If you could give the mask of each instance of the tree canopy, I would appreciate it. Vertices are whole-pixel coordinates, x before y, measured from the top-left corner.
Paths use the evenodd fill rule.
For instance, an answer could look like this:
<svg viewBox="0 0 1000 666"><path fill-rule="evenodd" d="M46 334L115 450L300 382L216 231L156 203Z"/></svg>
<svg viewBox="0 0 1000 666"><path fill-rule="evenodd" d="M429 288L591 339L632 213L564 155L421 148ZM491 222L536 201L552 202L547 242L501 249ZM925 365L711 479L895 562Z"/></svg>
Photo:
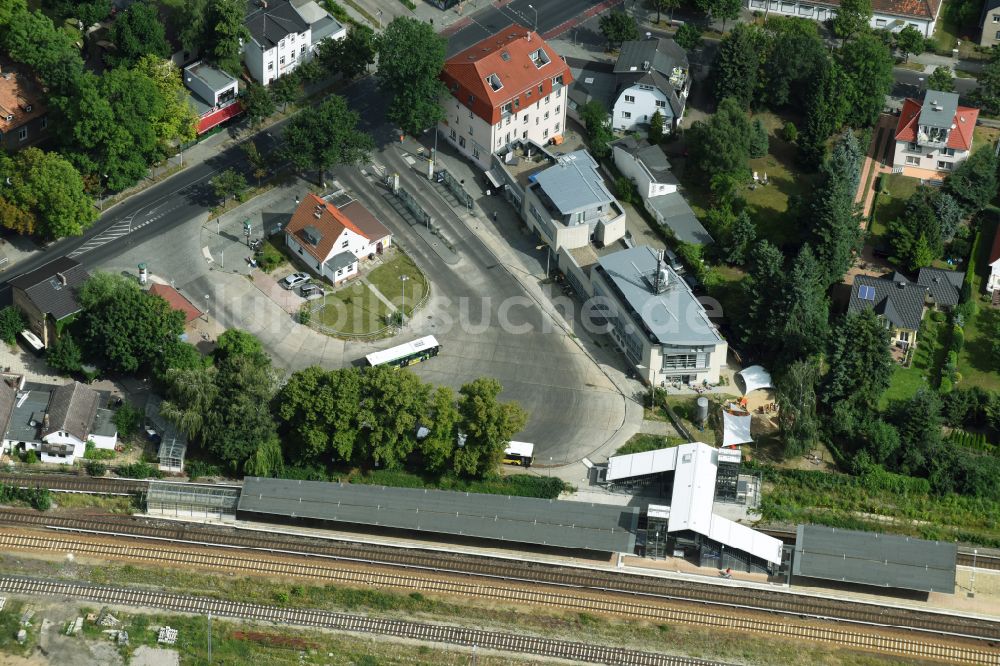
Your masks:
<svg viewBox="0 0 1000 666"><path fill-rule="evenodd" d="M349 109L345 99L334 94L318 106L306 108L289 121L283 133L285 156L299 169L316 169L319 173L319 182L323 182L324 171L334 166L344 164L357 164L365 160L374 146L373 138L357 129L359 114Z"/></svg>
<svg viewBox="0 0 1000 666"><path fill-rule="evenodd" d="M379 64L377 76L381 86L392 98L387 114L388 119L409 134L417 134L438 123L444 117L440 102L447 91L438 77L444 65L446 46L445 40L435 33L432 25L407 17L396 17L386 28L378 40Z"/></svg>
<svg viewBox="0 0 1000 666"><path fill-rule="evenodd" d="M115 50L108 53L107 58L110 64L119 67L132 67L144 56L151 55L161 59L170 56L170 48L166 39L164 26L160 18L157 6L149 0L142 0L131 5L114 19L110 32L110 39L115 45Z"/></svg>
<svg viewBox="0 0 1000 666"><path fill-rule="evenodd" d="M601 31L608 43L609 47L621 46L623 42L639 39L639 31L635 19L623 11L612 11L600 17L599 26Z"/></svg>
<svg viewBox="0 0 1000 666"><path fill-rule="evenodd" d="M367 72L369 66L374 63L378 52L378 39L374 31L366 25L351 25L347 35L343 40L328 39L321 42L317 47L317 59L325 69L342 74L346 78L351 79Z"/></svg>
<svg viewBox="0 0 1000 666"><path fill-rule="evenodd" d="M838 53L839 61L844 72L846 85L843 92L847 105L846 123L856 127L867 127L874 126L885 105L885 97L890 92L893 82L893 71L894 61L888 47L875 34L863 33L845 43Z"/></svg>
<svg viewBox="0 0 1000 666"><path fill-rule="evenodd" d="M805 222L816 252L824 288L841 280L853 261L856 252L860 249L861 235L857 209L855 201L860 180L861 149L853 133L849 129L843 135L822 167L820 184L816 187L811 205L807 209Z"/></svg>
<svg viewBox="0 0 1000 666"><path fill-rule="evenodd" d="M35 234L48 239L80 235L96 221L97 213L89 196L85 193L83 179L70 163L58 154L31 147L11 157L0 155L0 173L12 183L0 189L0 225L22 234Z"/></svg>
<svg viewBox="0 0 1000 666"><path fill-rule="evenodd" d="M745 110L736 98L726 98L720 103L716 112L709 120L696 122L689 131L691 158L697 169L711 180L720 176L744 181L750 176L748 163L751 137L753 132L752 125Z"/></svg>
<svg viewBox="0 0 1000 666"><path fill-rule="evenodd" d="M747 109L755 99L761 84L760 76L768 44L768 37L763 29L754 24L736 24L732 31L724 37L719 46L713 68L715 98L721 103L726 98L734 98L742 108Z"/></svg>
<svg viewBox="0 0 1000 666"><path fill-rule="evenodd" d="M894 363L890 354L888 333L883 323L870 307L857 313L849 314L830 338L829 367L823 399L827 405L844 404L847 408L865 412L874 412L880 398L889 385Z"/></svg>
<svg viewBox="0 0 1000 666"><path fill-rule="evenodd" d="M833 22L833 29L836 36L846 40L866 30L870 23L873 13L871 0L841 0L840 4Z"/></svg>

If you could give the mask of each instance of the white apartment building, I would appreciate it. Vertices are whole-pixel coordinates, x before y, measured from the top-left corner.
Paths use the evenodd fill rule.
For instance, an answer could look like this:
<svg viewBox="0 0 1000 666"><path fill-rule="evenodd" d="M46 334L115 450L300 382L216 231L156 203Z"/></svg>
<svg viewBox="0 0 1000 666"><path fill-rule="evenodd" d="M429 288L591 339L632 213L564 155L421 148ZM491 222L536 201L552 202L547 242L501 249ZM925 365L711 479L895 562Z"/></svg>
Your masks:
<svg viewBox="0 0 1000 666"><path fill-rule="evenodd" d="M245 24L250 34L250 40L244 44L244 62L254 79L266 86L276 79L294 70L300 63L310 59L317 44L326 39L344 39L348 31L313 0L260 0L255 9L248 13Z"/></svg>

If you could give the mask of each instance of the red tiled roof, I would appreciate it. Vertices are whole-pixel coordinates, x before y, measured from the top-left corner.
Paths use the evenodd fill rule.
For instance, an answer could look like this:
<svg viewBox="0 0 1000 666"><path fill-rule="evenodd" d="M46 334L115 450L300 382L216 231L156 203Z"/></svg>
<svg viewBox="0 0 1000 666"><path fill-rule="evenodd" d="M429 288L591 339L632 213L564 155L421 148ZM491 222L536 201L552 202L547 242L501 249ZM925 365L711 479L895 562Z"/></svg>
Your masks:
<svg viewBox="0 0 1000 666"><path fill-rule="evenodd" d="M953 122L955 129L949 133L947 147L967 151L971 149L974 130L979 113L978 109L959 106L956 111L955 117ZM922 106L920 102L908 97L904 102L896 128L895 140L905 142L915 142L917 135L917 125Z"/></svg>
<svg viewBox="0 0 1000 666"><path fill-rule="evenodd" d="M236 101L222 108L213 110L201 116L198 123L197 130L197 134L202 134L222 123L242 113L243 109L239 101Z"/></svg>
<svg viewBox="0 0 1000 666"><path fill-rule="evenodd" d="M0 132L9 132L46 113L46 108L42 102L42 93L32 77L14 66L8 59L4 58L0 60ZM12 116L12 120L8 121L6 116ZM27 110L30 105L31 111Z"/></svg>
<svg viewBox="0 0 1000 666"><path fill-rule="evenodd" d="M365 238L371 238L363 230L334 205L314 194L310 193L301 202L286 227L286 233L293 235L298 243L317 260L323 262L330 258L335 241L340 237L344 230L348 229ZM314 227L319 231L320 237L318 245L313 245L305 239L304 230L308 227Z"/></svg>
<svg viewBox="0 0 1000 666"><path fill-rule="evenodd" d="M552 92L552 80L561 73L564 85L568 86L572 79L569 67L539 35L520 25L513 24L459 53L446 61L441 78L456 99L481 118L493 125L500 121L502 105L520 99L519 108L525 109ZM540 49L544 50L550 62L542 67L536 67L530 56ZM503 86L495 92L486 79L495 73Z"/></svg>
<svg viewBox="0 0 1000 666"><path fill-rule="evenodd" d="M392 233L366 208L358 201L353 201L339 209L341 213L347 217L362 233L369 241L381 240Z"/></svg>
<svg viewBox="0 0 1000 666"><path fill-rule="evenodd" d="M180 311L185 314L185 322L189 324L203 314L200 310L183 295L171 286L157 283L152 285L149 291L152 294L160 296L169 304L172 309Z"/></svg>
<svg viewBox="0 0 1000 666"><path fill-rule="evenodd" d="M998 228L995 234L992 247L990 254L989 263L992 264L997 261L1000 257L1000 228Z"/></svg>

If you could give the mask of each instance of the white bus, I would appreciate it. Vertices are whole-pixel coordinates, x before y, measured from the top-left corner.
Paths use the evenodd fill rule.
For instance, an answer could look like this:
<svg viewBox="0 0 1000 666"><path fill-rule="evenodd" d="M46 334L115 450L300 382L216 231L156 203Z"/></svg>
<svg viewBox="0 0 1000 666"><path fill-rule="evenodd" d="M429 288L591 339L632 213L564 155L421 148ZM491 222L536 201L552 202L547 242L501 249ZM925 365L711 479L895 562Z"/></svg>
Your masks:
<svg viewBox="0 0 1000 666"><path fill-rule="evenodd" d="M388 349L366 355L366 362L369 367L384 365L390 365L396 367L405 367L438 355L441 346L434 336L428 336Z"/></svg>
<svg viewBox="0 0 1000 666"><path fill-rule="evenodd" d="M530 467L532 461L534 444L530 443L514 441L510 441L504 453L503 461L505 464L516 465L524 467Z"/></svg>

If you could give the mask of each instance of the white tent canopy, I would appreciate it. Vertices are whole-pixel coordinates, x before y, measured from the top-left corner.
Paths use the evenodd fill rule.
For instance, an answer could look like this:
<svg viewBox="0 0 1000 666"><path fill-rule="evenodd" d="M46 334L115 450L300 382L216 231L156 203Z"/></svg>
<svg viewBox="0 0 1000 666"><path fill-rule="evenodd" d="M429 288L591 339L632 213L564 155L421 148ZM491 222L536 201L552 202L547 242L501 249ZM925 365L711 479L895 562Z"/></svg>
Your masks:
<svg viewBox="0 0 1000 666"><path fill-rule="evenodd" d="M742 369L737 375L742 379L745 386L744 395L746 395L757 389L773 388L772 379L770 375L764 367L759 365L755 365Z"/></svg>
<svg viewBox="0 0 1000 666"><path fill-rule="evenodd" d="M740 416L735 415L723 410L724 429L722 446L725 447L752 442L751 431L751 421L752 417L750 415Z"/></svg>

